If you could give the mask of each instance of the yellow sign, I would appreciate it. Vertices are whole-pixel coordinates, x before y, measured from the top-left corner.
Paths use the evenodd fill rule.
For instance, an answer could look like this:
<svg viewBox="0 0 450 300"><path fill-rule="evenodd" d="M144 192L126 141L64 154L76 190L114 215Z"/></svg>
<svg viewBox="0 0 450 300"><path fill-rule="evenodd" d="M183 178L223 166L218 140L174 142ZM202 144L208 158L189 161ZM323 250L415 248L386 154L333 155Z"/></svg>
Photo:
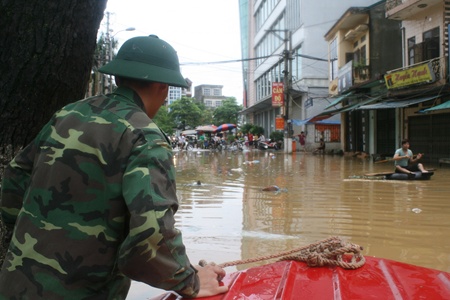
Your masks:
<svg viewBox="0 0 450 300"><path fill-rule="evenodd" d="M272 85L272 107L279 107L283 105L284 101L284 86L282 82L273 82Z"/></svg>
<svg viewBox="0 0 450 300"><path fill-rule="evenodd" d="M404 70L394 72L384 75L386 85L388 89L400 88L411 85L421 83L429 83L435 81L435 75L432 71L431 65L432 64L429 63L420 65Z"/></svg>

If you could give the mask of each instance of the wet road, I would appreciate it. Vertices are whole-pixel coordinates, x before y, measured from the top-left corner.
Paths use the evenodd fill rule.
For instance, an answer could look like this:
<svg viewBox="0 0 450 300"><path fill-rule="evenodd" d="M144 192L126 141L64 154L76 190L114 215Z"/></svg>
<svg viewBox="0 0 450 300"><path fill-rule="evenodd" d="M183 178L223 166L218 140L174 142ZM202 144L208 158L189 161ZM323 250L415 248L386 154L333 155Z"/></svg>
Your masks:
<svg viewBox="0 0 450 300"><path fill-rule="evenodd" d="M269 255L307 245L332 236L338 236L364 247L364 255L381 257L450 272L450 241L449 237L450 221L450 166L438 168L430 181L395 181L363 177L367 173L391 171L394 163L374 164L368 160L349 157L296 153L287 155L280 152L257 151L212 153L194 151L175 153L174 160L177 171L177 184L180 208L176 216L177 226L182 232L188 253L194 265L201 259L218 263ZM161 292L134 281L128 299L146 299ZM281 190L277 192L261 190L270 185L277 185ZM237 268L229 267L226 272L233 272ZM247 268L253 265L238 266L238 269ZM429 168L438 166L425 165Z"/></svg>

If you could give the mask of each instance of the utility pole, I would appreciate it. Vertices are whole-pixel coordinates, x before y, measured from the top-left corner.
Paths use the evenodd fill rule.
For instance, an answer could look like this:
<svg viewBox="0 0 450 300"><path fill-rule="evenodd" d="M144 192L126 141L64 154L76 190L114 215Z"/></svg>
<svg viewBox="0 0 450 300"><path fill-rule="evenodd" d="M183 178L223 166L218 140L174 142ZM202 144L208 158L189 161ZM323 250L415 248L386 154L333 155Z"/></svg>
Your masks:
<svg viewBox="0 0 450 300"><path fill-rule="evenodd" d="M292 126L291 121L289 117L290 109L290 92L292 81L292 51L291 32L285 28L284 33L284 41L285 47L283 52L284 66L284 72L283 70L284 78L284 118L285 122L284 143L284 149L285 153L292 153L292 137L291 139Z"/></svg>
<svg viewBox="0 0 450 300"><path fill-rule="evenodd" d="M291 122L289 118L290 94L289 92L291 88L292 82L292 58L291 56L292 52L291 33L289 30L285 30L285 36L284 40L285 46L285 50L283 51L284 65L285 68L283 72L284 74L284 98L285 112L284 116L285 122L285 137L290 139L291 135Z"/></svg>
<svg viewBox="0 0 450 300"><path fill-rule="evenodd" d="M134 31L135 29L134 27L130 27L118 31L112 35L110 34L114 31L110 27L110 20L109 22L110 16L110 12L106 12L107 17L107 21L106 30L107 30L105 38L105 42L107 50L107 62L111 62L113 58L114 54L113 44L114 38L114 36L120 32L125 31ZM112 75L108 75L109 80L108 89L109 93L112 93L113 88L113 84Z"/></svg>
<svg viewBox="0 0 450 300"><path fill-rule="evenodd" d="M292 81L292 50L291 31L287 29L281 30L277 30L274 29L266 31L271 32L284 42L284 49L282 54L284 63L283 77L284 95L284 111L283 116L285 125L284 136L284 151L287 153L292 153L292 145L291 130L292 126L291 121L289 117L290 97L290 92ZM284 33L284 37L282 37L276 33L281 31L285 32Z"/></svg>
<svg viewBox="0 0 450 300"><path fill-rule="evenodd" d="M103 47L105 48L105 55L104 64L105 64L111 61L112 45L111 47L112 43L110 33L110 12L106 12L106 30L105 39ZM112 86L111 74L108 78L107 76L109 75L103 74L102 75L102 82L101 86L102 86L101 94L105 94L106 86L106 82L109 77L109 85L108 90L110 90L111 92Z"/></svg>

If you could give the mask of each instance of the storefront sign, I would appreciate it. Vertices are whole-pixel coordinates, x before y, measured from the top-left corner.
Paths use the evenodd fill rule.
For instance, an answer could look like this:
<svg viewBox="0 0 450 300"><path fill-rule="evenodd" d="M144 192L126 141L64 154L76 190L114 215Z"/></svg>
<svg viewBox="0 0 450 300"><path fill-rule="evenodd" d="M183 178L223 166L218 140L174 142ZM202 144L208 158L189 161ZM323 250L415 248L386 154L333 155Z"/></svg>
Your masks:
<svg viewBox="0 0 450 300"><path fill-rule="evenodd" d="M275 130L284 130L284 118L278 117L275 120Z"/></svg>
<svg viewBox="0 0 450 300"><path fill-rule="evenodd" d="M281 107L284 103L284 86L282 82L273 82L272 85L272 107Z"/></svg>
<svg viewBox="0 0 450 300"><path fill-rule="evenodd" d="M393 72L385 75L385 82L388 89L400 88L411 85L421 83L430 83L435 81L435 75L431 67L431 63L419 65L405 70Z"/></svg>

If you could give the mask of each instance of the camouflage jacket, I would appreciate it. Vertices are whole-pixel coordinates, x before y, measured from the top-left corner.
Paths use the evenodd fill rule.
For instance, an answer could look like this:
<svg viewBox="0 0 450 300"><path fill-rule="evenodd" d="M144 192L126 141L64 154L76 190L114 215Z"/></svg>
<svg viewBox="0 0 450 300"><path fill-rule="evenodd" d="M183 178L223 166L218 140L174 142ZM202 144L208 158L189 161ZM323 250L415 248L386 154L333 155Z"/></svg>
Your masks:
<svg viewBox="0 0 450 300"><path fill-rule="evenodd" d="M9 248L0 273L0 299L124 299L129 289L131 279L144 282L154 287L176 291L184 296L193 297L199 290L199 281L195 269L190 265L180 233L174 226L174 215L178 208L172 152L166 137L144 112L142 102L138 95L129 89L120 87L112 95L91 97L68 105L56 113L31 144L22 150L8 166L3 180L0 210L3 221L9 230L14 230Z"/></svg>

